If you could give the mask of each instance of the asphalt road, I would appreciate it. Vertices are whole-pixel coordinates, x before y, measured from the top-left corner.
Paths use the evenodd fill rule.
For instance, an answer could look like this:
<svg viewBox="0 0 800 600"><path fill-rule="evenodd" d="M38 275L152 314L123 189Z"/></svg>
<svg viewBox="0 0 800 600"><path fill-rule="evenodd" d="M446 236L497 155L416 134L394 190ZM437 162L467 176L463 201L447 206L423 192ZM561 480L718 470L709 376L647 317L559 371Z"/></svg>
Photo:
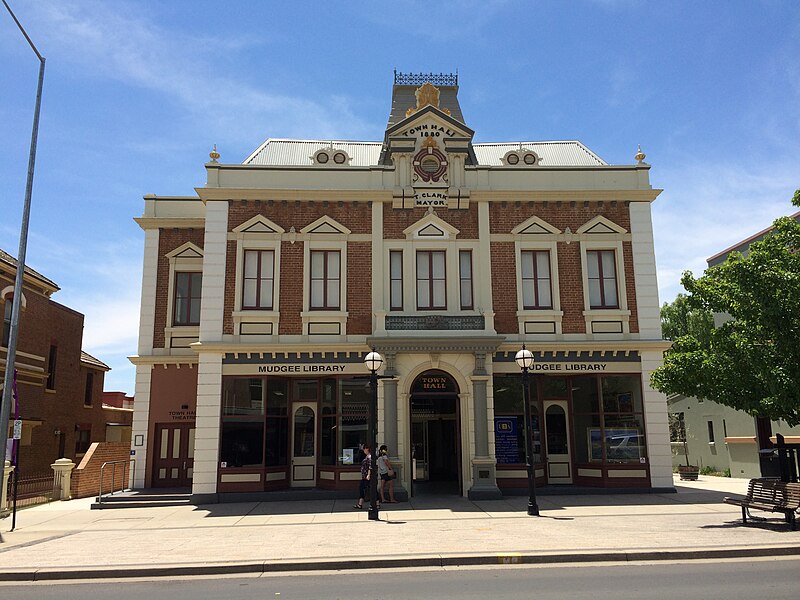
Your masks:
<svg viewBox="0 0 800 600"><path fill-rule="evenodd" d="M19 600L84 600L88 597L119 600L187 600L208 599L241 600L382 599L522 599L575 600L586 598L593 600L662 600L675 598L713 600L728 600L762 598L770 600L796 600L800 595L800 558L714 561L696 560L679 563L633 563L560 567L556 566L536 567L499 566L488 568L465 568L381 571L355 571L273 576L198 578L147 581L127 580L65 583L49 582L0 585L1 597Z"/></svg>

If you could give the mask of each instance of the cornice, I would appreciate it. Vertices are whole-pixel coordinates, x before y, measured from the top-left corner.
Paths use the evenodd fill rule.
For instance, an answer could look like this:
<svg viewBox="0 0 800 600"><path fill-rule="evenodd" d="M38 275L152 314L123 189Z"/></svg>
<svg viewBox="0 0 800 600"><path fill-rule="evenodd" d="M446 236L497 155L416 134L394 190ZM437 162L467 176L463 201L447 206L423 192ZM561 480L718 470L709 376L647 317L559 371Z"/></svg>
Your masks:
<svg viewBox="0 0 800 600"><path fill-rule="evenodd" d="M221 187L219 188L195 188L199 196L204 202L220 200L230 201L247 200L300 201L360 201L364 202L373 201L392 201L392 189L327 189L323 190L313 189L281 189L259 188L241 188Z"/></svg>
<svg viewBox="0 0 800 600"><path fill-rule="evenodd" d="M546 201L579 202L615 201L652 202L660 195L663 189L623 190L497 190L472 189L471 196L473 201L522 201Z"/></svg>
<svg viewBox="0 0 800 600"><path fill-rule="evenodd" d="M137 217L133 220L144 230L164 228L180 228L178 229L194 228L203 229L205 226L205 219L201 218L182 218L170 217L166 218L154 217Z"/></svg>

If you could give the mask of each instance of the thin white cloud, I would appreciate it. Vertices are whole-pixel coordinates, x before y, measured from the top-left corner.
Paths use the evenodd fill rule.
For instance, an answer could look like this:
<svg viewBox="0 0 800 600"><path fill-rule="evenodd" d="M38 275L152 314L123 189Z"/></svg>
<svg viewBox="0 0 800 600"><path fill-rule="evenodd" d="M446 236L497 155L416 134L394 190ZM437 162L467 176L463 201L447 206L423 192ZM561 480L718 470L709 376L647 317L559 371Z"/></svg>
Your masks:
<svg viewBox="0 0 800 600"><path fill-rule="evenodd" d="M363 135L375 128L356 116L348 104L340 98L317 101L256 87L245 81L218 75L226 70L219 57L258 44L251 40L199 37L179 31L162 29L150 21L140 8L136 11L122 3L83 2L78 4L44 3L32 5L46 35L46 43L51 51L81 67L81 76L101 76L158 92L173 100L197 119L210 120L209 126L215 131L224 132L229 139L245 139L252 141L253 131L263 124L266 132L276 136L301 135L308 132L327 137ZM267 123L275 132L266 131Z"/></svg>
<svg viewBox="0 0 800 600"><path fill-rule="evenodd" d="M706 269L706 259L769 226L777 218L797 211L791 204L791 197L798 184L795 174L800 172L800 166L796 158L794 162L770 163L759 165L707 164L678 165L667 170L661 169L653 176L669 185L653 205L653 220L661 302L670 301L683 289L680 283L681 274L688 269L697 277ZM659 187L659 181L654 181L654 187Z"/></svg>

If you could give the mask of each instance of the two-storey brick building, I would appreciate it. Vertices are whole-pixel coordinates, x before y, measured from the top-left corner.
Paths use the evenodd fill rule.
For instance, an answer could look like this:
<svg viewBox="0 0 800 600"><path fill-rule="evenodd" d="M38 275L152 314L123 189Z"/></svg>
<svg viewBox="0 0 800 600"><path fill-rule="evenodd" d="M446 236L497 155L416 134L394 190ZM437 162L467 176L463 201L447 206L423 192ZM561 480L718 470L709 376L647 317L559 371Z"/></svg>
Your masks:
<svg viewBox="0 0 800 600"><path fill-rule="evenodd" d="M50 297L60 289L51 279L26 266L23 281L16 359L18 406L11 406L11 423L18 414L22 426L18 458L20 472L25 475L49 472L51 463L60 458L71 458L78 464L92 442L129 440L132 415L130 408L111 408L103 402L103 385L108 366L82 350L84 315L55 301ZM0 249L0 308L3 312L3 328L0 343L0 368L5 369L9 341L17 260ZM9 444L13 437L9 428Z"/></svg>
<svg viewBox="0 0 800 600"><path fill-rule="evenodd" d="M361 445L367 441L368 390L363 356L373 347L386 358L379 394L379 443L386 443L400 472L399 487L415 495L427 489L488 498L526 486L522 377L513 357L523 344L535 354L532 403L537 484L629 488L672 488L666 401L647 384L665 346L661 338L650 204L657 197L640 151L635 165L610 166L578 141L475 143L457 100L457 77L395 74L390 116L383 141L357 142L268 139L241 164L221 163L215 149L207 166L207 184L188 197L146 196L144 214L136 219L145 232L144 269L137 375L133 441L139 486L190 486L198 499L213 500L221 494L307 487L340 490L356 487Z"/></svg>

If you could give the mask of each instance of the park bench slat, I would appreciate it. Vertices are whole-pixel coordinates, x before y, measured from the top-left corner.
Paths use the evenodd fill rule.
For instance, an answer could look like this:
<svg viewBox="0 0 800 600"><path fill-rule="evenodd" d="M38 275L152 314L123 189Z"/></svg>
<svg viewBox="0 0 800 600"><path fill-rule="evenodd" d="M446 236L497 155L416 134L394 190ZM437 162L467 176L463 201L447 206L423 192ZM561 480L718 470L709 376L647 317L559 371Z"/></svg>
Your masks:
<svg viewBox="0 0 800 600"><path fill-rule="evenodd" d="M800 510L800 483L786 482L773 479L758 478L749 480L747 495L743 498L724 497L724 502L741 507L743 523L747 523L747 510L753 508L769 512L782 512L787 522L791 524L792 530L796 529L795 511Z"/></svg>

